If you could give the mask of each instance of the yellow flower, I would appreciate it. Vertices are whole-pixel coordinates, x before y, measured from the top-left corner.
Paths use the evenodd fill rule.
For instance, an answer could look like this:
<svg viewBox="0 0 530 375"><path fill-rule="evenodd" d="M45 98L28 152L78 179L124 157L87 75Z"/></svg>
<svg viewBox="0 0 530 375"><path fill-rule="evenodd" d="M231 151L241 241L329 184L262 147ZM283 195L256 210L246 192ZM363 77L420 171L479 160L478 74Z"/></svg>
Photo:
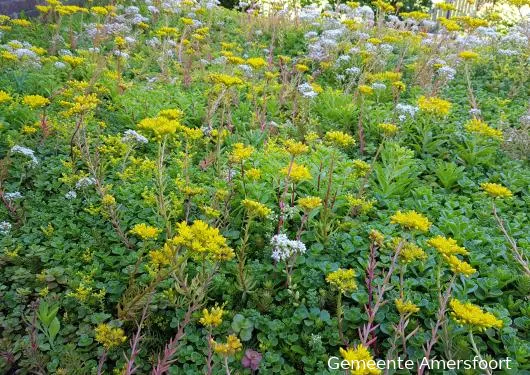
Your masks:
<svg viewBox="0 0 530 375"><path fill-rule="evenodd" d="M112 195L108 194L105 194L102 199L102 204L105 206L111 206L116 204L116 200L115 199Z"/></svg>
<svg viewBox="0 0 530 375"><path fill-rule="evenodd" d="M220 234L219 229L211 227L201 220L196 220L191 226L184 222L177 224L177 235L170 241L176 245L185 247L195 255L198 259L204 256L217 261L223 261L232 259L234 256L234 250L227 246L226 239Z"/></svg>
<svg viewBox="0 0 530 375"><path fill-rule="evenodd" d="M31 22L25 19L12 19L11 22L13 25L17 25L23 27L27 27L31 26Z"/></svg>
<svg viewBox="0 0 530 375"><path fill-rule="evenodd" d="M125 342L127 339L122 328L114 328L107 324L99 324L95 329L95 340L102 345L103 345L106 350L108 350L118 346Z"/></svg>
<svg viewBox="0 0 530 375"><path fill-rule="evenodd" d="M271 214L272 210L266 206L259 202L253 200L247 199L242 200L242 204L246 209L249 216L252 217L265 218Z"/></svg>
<svg viewBox="0 0 530 375"><path fill-rule="evenodd" d="M352 209L356 211L356 213L365 214L372 210L372 209L374 205L375 201L371 200L367 200L363 198L358 198L352 195L348 195L347 194L346 199L349 205Z"/></svg>
<svg viewBox="0 0 530 375"><path fill-rule="evenodd" d="M233 86L242 85L244 84L244 81L240 78L232 76L225 74L210 74L209 78L212 82L229 87Z"/></svg>
<svg viewBox="0 0 530 375"><path fill-rule="evenodd" d="M176 120L171 119L161 116L152 118L146 118L142 120L138 123L138 129L144 130L152 132L155 137L159 138L168 135L173 134L183 126Z"/></svg>
<svg viewBox="0 0 530 375"><path fill-rule="evenodd" d="M300 206L305 211L310 211L322 205L322 199L319 197L310 196L306 197L300 198L298 199L298 203Z"/></svg>
<svg viewBox="0 0 530 375"><path fill-rule="evenodd" d="M325 134L325 140L331 144L335 145L336 146L346 148L350 146L355 144L355 141L353 137L348 134L344 133L340 131L330 131Z"/></svg>
<svg viewBox="0 0 530 375"><path fill-rule="evenodd" d="M461 325L480 330L484 330L490 328L497 328L499 329L503 327L503 321L495 317L492 313L486 312L480 308L480 307L469 302L462 302L457 299L452 299L450 302L450 306L452 310L451 315L455 321Z"/></svg>
<svg viewBox="0 0 530 375"><path fill-rule="evenodd" d="M176 109L172 108L174 109L169 109L161 110L158 115L158 116L163 117L169 120L180 120L184 115L184 114L180 109Z"/></svg>
<svg viewBox="0 0 530 375"><path fill-rule="evenodd" d="M364 177L369 172L371 168L370 164L364 161L357 159L353 161L353 166L355 170L354 175L356 177Z"/></svg>
<svg viewBox="0 0 530 375"><path fill-rule="evenodd" d="M284 142L284 145L288 153L293 156L297 156L299 155L307 152L309 148L308 146L300 142L289 139Z"/></svg>
<svg viewBox="0 0 530 375"><path fill-rule="evenodd" d="M242 349L242 345L239 339L234 335L229 335L226 343L218 343L212 339L211 342L214 351L222 356L227 357L233 355Z"/></svg>
<svg viewBox="0 0 530 375"><path fill-rule="evenodd" d="M454 255L442 255L454 274L458 275L462 275L466 277L473 275L477 271L471 265L466 262L461 260Z"/></svg>
<svg viewBox="0 0 530 375"><path fill-rule="evenodd" d="M136 224L129 232L137 236L144 240L155 239L156 239L161 231L162 230L152 226L150 226L144 223L139 223L141 224Z"/></svg>
<svg viewBox="0 0 530 375"><path fill-rule="evenodd" d="M78 114L83 114L89 111L96 109L100 101L95 93L92 94L76 96L73 103L67 103L72 107L62 113L67 117L69 117Z"/></svg>
<svg viewBox="0 0 530 375"><path fill-rule="evenodd" d="M307 180L310 180L312 176L308 168L303 165L299 165L299 164L293 162L291 167L290 174L289 171L289 167L286 167L281 170L281 173L285 175L289 175L289 179L290 179L295 182L299 182Z"/></svg>
<svg viewBox="0 0 530 375"><path fill-rule="evenodd" d="M356 275L355 271L352 269L345 269L339 268L339 269L331 273L326 276L326 281L336 288L342 293L353 291L357 289L357 284L355 279Z"/></svg>
<svg viewBox="0 0 530 375"><path fill-rule="evenodd" d="M359 87L358 88L360 93L365 95L369 95L373 94L374 91L372 87L365 85L359 85Z"/></svg>
<svg viewBox="0 0 530 375"><path fill-rule="evenodd" d="M403 213L399 211L391 217L391 223L400 225L407 229L412 230L418 230L422 232L428 231L431 225L430 221L424 216L420 214L413 210Z"/></svg>
<svg viewBox="0 0 530 375"><path fill-rule="evenodd" d="M513 193L507 188L499 184L493 183L481 183L481 188L489 195L494 198L508 198L513 196Z"/></svg>
<svg viewBox="0 0 530 375"><path fill-rule="evenodd" d="M424 112L439 116L446 116L449 112L452 106L450 102L437 97L429 97L421 96L418 100L418 107Z"/></svg>
<svg viewBox="0 0 530 375"><path fill-rule="evenodd" d="M250 169L245 171L245 174L248 179L255 181L259 180L261 176L261 170L257 168L252 168Z"/></svg>
<svg viewBox="0 0 530 375"><path fill-rule="evenodd" d="M415 313L419 311L419 307L410 301L405 301L402 299L397 299L396 298L395 303L397 309L400 314L405 315Z"/></svg>
<svg viewBox="0 0 530 375"><path fill-rule="evenodd" d="M260 57L256 57L252 58L248 58L246 61L246 63L255 69L257 69L261 68L267 64L266 60Z"/></svg>
<svg viewBox="0 0 530 375"><path fill-rule="evenodd" d="M451 238L447 238L442 236L437 236L427 240L427 244L435 248L440 254L447 256L460 254L461 255L467 255L468 251L463 247L459 246L455 240Z"/></svg>
<svg viewBox="0 0 530 375"><path fill-rule="evenodd" d="M397 248L398 244L402 241L404 241L401 250L399 254L399 259L403 264L408 264L416 260L423 260L427 259L427 255L424 250L417 245L413 243L403 240L399 238L393 239L393 245Z"/></svg>
<svg viewBox="0 0 530 375"><path fill-rule="evenodd" d="M50 101L49 99L39 95L25 95L23 99L23 103L29 106L34 109L42 107L47 105L51 102Z"/></svg>
<svg viewBox="0 0 530 375"><path fill-rule="evenodd" d="M181 20L185 25L189 26L194 24L194 23L193 19L189 18L182 17Z"/></svg>
<svg viewBox="0 0 530 375"><path fill-rule="evenodd" d="M384 136L391 137L395 135L398 131L398 127L394 124L386 123L382 123L378 125L378 127L379 129Z"/></svg>
<svg viewBox="0 0 530 375"><path fill-rule="evenodd" d="M79 66L84 62L84 58L80 57L72 56L68 55L64 55L63 57L62 55L62 60L66 63L67 63L73 68L75 68Z"/></svg>
<svg viewBox="0 0 530 375"><path fill-rule="evenodd" d="M104 7L100 6L95 6L90 9L93 14L104 16L108 14L108 10Z"/></svg>
<svg viewBox="0 0 530 375"><path fill-rule="evenodd" d="M502 141L503 139L503 135L502 131L496 129L491 127L483 121L476 118L474 118L466 123L465 127L467 131L483 136L495 139Z"/></svg>
<svg viewBox="0 0 530 375"><path fill-rule="evenodd" d="M358 347L345 349L341 348L339 349L341 354L345 361L347 361L351 369L351 375L377 375L381 373L368 349L361 344L357 346Z"/></svg>
<svg viewBox="0 0 530 375"><path fill-rule="evenodd" d="M470 60L475 59L479 57L479 54L473 51L461 51L458 56L465 60Z"/></svg>
<svg viewBox="0 0 530 375"><path fill-rule="evenodd" d="M442 17L438 19L441 25L448 31L459 31L462 29L460 25L455 21L453 19L449 19Z"/></svg>
<svg viewBox="0 0 530 375"><path fill-rule="evenodd" d="M10 52L6 51L2 51L0 55L3 59L13 61L17 61L17 56L14 54Z"/></svg>
<svg viewBox="0 0 530 375"><path fill-rule="evenodd" d="M150 264L153 265L157 269L163 266L168 265L172 263L174 258L175 258L176 252L175 248L168 243L165 243L161 249L153 250L149 251L150 260Z"/></svg>
<svg viewBox="0 0 530 375"><path fill-rule="evenodd" d="M6 103L11 101L12 99L11 95L8 93L2 90L0 90L0 104Z"/></svg>
<svg viewBox="0 0 530 375"><path fill-rule="evenodd" d="M247 159L251 156L255 149L251 146L246 146L242 143L236 143L233 147L232 154L231 152L230 159L231 161L236 163L240 163Z"/></svg>
<svg viewBox="0 0 530 375"><path fill-rule="evenodd" d="M203 326L210 327L218 327L222 322L222 317L224 313L224 311L222 307L214 306L216 307L212 307L209 311L208 309L203 309L201 318L199 321Z"/></svg>
<svg viewBox="0 0 530 375"><path fill-rule="evenodd" d="M296 64L295 67L295 69L299 72L303 73L309 71L310 68L306 65L302 64Z"/></svg>

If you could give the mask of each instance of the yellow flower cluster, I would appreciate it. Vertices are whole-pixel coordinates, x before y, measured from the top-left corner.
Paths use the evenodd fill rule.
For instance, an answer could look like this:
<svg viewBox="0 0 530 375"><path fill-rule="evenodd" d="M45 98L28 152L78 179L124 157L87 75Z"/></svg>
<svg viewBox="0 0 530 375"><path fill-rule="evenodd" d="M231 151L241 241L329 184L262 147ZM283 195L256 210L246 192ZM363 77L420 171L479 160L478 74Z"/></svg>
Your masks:
<svg viewBox="0 0 530 375"><path fill-rule="evenodd" d="M244 84L244 82L241 78L232 76L230 75L218 73L219 74L210 74L209 78L213 83L223 85L227 87L242 85Z"/></svg>
<svg viewBox="0 0 530 375"><path fill-rule="evenodd" d="M252 67L252 68L257 69L264 67L267 63L266 60L260 57L255 57L253 58L248 58L246 61L246 63Z"/></svg>
<svg viewBox="0 0 530 375"><path fill-rule="evenodd" d="M242 143L236 143L233 147L232 153L230 155L230 160L235 163L240 163L247 159L251 156L255 149L251 146L246 146Z"/></svg>
<svg viewBox="0 0 530 375"><path fill-rule="evenodd" d="M295 141L291 139L284 141L284 144L285 148L290 155L295 156L306 153L309 149L309 147L301 142Z"/></svg>
<svg viewBox="0 0 530 375"><path fill-rule="evenodd" d="M456 241L452 238L448 238L439 235L428 240L427 243L428 245L433 247L441 254L446 256L457 255L467 255L468 251L463 247L459 246Z"/></svg>
<svg viewBox="0 0 530 375"><path fill-rule="evenodd" d="M308 196L308 197L299 198L298 201L299 206L305 211L310 211L322 205L322 199L319 197L312 196Z"/></svg>
<svg viewBox="0 0 530 375"><path fill-rule="evenodd" d="M370 352L366 347L361 344L354 348L350 348L346 349L340 348L340 352L345 361L348 361L348 364L352 366L351 373L353 375L376 375L381 374L381 370L377 367L375 362Z"/></svg>
<svg viewBox="0 0 530 375"><path fill-rule="evenodd" d="M281 170L281 173L285 175L289 175L289 179L296 183L307 180L310 180L312 176L308 168L303 165L299 165L299 164L293 162L291 166L290 174L289 171L289 167L286 167Z"/></svg>
<svg viewBox="0 0 530 375"><path fill-rule="evenodd" d="M214 306L216 307L212 307L209 311L208 309L203 309L201 318L199 321L203 326L208 327L218 327L222 322L222 317L224 313L224 311L222 307Z"/></svg>
<svg viewBox="0 0 530 375"><path fill-rule="evenodd" d="M246 177L251 180L254 181L256 181L260 179L261 175L261 170L258 168L251 168L245 171L245 173Z"/></svg>
<svg viewBox="0 0 530 375"><path fill-rule="evenodd" d="M249 199L243 199L242 204L245 208L246 209L249 216L249 217L256 218L254 217L261 218L265 218L271 214L272 210L263 204L259 202Z"/></svg>
<svg viewBox="0 0 530 375"><path fill-rule="evenodd" d="M346 148L350 146L355 144L355 141L353 137L348 134L344 133L340 131L330 131L325 134L325 140L331 144L340 147Z"/></svg>
<svg viewBox="0 0 530 375"><path fill-rule="evenodd" d="M50 100L40 95L25 95L23 99L23 103L29 106L34 109L39 108L40 108L49 104Z"/></svg>
<svg viewBox="0 0 530 375"><path fill-rule="evenodd" d="M169 119L164 116L159 116L152 118L146 118L140 121L137 125L139 129L151 132L156 138L160 138L167 135L174 134L178 129L182 127L179 121L173 119Z"/></svg>
<svg viewBox="0 0 530 375"><path fill-rule="evenodd" d="M214 351L222 356L227 357L233 355L242 349L242 345L239 339L234 335L229 335L226 343L218 343L212 339L211 344Z"/></svg>
<svg viewBox="0 0 530 375"><path fill-rule="evenodd" d="M6 103L11 101L12 99L11 95L8 93L2 90L0 90L0 104Z"/></svg>
<svg viewBox="0 0 530 375"><path fill-rule="evenodd" d="M67 63L73 68L75 68L79 66L84 62L84 58L75 56L65 55L66 56L62 56L62 60L66 63Z"/></svg>
<svg viewBox="0 0 530 375"><path fill-rule="evenodd" d="M423 232L427 232L431 226L431 222L424 216L420 214L413 210L403 213L399 211L391 217L391 223L398 224L407 229L412 230L417 230Z"/></svg>
<svg viewBox="0 0 530 375"><path fill-rule="evenodd" d="M363 214L365 214L372 210L375 202L374 200L367 200L363 198L358 198L355 196L351 195L347 195L346 198L348 205L358 213Z"/></svg>
<svg viewBox="0 0 530 375"><path fill-rule="evenodd" d="M427 259L427 255L423 249L417 245L399 238L393 239L393 245L395 249L401 241L404 241L401 250L399 254L399 259L403 264L408 264L416 260L423 260Z"/></svg>
<svg viewBox="0 0 530 375"><path fill-rule="evenodd" d="M177 224L177 235L171 240L173 244L185 247L195 255L199 257L204 256L217 261L223 261L232 259L234 256L234 251L227 245L226 240L220 233L218 229L211 227L206 223L201 220L196 220L191 226L184 222Z"/></svg>
<svg viewBox="0 0 530 375"><path fill-rule="evenodd" d="M452 310L451 316L461 325L480 330L484 330L490 328L503 328L503 321L497 318L491 313L483 311L480 307L469 302L462 302L457 299L452 299L450 302L450 306Z"/></svg>
<svg viewBox="0 0 530 375"><path fill-rule="evenodd" d="M397 126L398 125L387 123L382 123L378 125L378 127L379 129L384 136L390 137L394 136L397 133L399 129Z"/></svg>
<svg viewBox="0 0 530 375"><path fill-rule="evenodd" d="M122 328L114 328L107 324L99 324L95 329L95 340L103 346L107 350L111 349L120 345L125 342L127 339Z"/></svg>
<svg viewBox="0 0 530 375"><path fill-rule="evenodd" d="M479 57L479 54L473 51L464 50L466 51L462 51L459 53L459 57L465 60L471 60L475 59Z"/></svg>
<svg viewBox="0 0 530 375"><path fill-rule="evenodd" d="M412 314L417 312L420 310L419 307L410 301L401 299L396 299L395 302L396 307L399 313L402 315Z"/></svg>
<svg viewBox="0 0 530 375"><path fill-rule="evenodd" d="M110 194L105 194L102 198L102 205L107 206L112 206L116 204L116 200L115 197Z"/></svg>
<svg viewBox="0 0 530 375"><path fill-rule="evenodd" d="M82 114L92 110L96 109L100 101L95 93L92 94L76 96L73 103L63 103L71 107L67 110L62 113L67 117L78 114Z"/></svg>
<svg viewBox="0 0 530 375"><path fill-rule="evenodd" d="M342 293L353 291L357 289L356 274L353 269L345 269L339 268L339 269L331 273L326 276L326 281L336 288Z"/></svg>
<svg viewBox="0 0 530 375"><path fill-rule="evenodd" d="M467 122L465 126L466 130L472 133L475 133L482 136L502 141L503 139L503 135L502 131L496 129L491 127L483 121L476 118L474 118Z"/></svg>
<svg viewBox="0 0 530 375"><path fill-rule="evenodd" d="M139 223L141 224L136 224L130 231L130 233L139 237L144 240L156 239L160 233L161 231L160 229L152 226L150 226L144 223Z"/></svg>
<svg viewBox="0 0 530 375"><path fill-rule="evenodd" d="M507 188L499 184L495 183L481 183L481 188L489 195L494 198L508 198L513 196L513 193Z"/></svg>
<svg viewBox="0 0 530 375"><path fill-rule="evenodd" d="M353 168L355 169L354 176L357 177L364 177L369 172L371 168L370 164L362 160L356 159L357 160L353 160Z"/></svg>
<svg viewBox="0 0 530 375"><path fill-rule="evenodd" d="M369 95L373 94L374 90L372 87L365 85L359 85L359 87L358 88L360 93L365 95Z"/></svg>
<svg viewBox="0 0 530 375"><path fill-rule="evenodd" d="M424 112L439 116L446 116L450 112L452 105L449 101L436 97L429 97L421 96L418 100L418 107Z"/></svg>
<svg viewBox="0 0 530 375"><path fill-rule="evenodd" d="M175 257L176 251L174 247L167 243L160 249L154 250L149 251L149 255L151 259L150 263L157 269L161 267L161 266L165 266L170 265Z"/></svg>
<svg viewBox="0 0 530 375"><path fill-rule="evenodd" d="M468 277L476 273L476 269L475 269L468 263L459 259L456 255L442 255L453 273L457 275L462 275Z"/></svg>

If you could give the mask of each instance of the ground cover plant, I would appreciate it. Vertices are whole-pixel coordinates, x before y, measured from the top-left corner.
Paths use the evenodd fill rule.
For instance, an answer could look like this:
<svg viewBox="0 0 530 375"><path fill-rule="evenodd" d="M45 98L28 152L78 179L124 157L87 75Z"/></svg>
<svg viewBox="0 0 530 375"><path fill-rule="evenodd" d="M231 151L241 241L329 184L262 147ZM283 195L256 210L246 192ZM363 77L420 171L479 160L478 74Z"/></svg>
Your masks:
<svg viewBox="0 0 530 375"><path fill-rule="evenodd" d="M494 373L530 374L529 168L530 24L524 17L507 23L495 13L438 18L379 0L368 6L351 2L323 9L312 6L240 4L239 11L223 9L215 3L188 0L89 2L85 8L48 0L35 19L0 17L0 373L25 374L377 374L397 371L360 368L339 371L328 368L329 357L351 360L386 359L511 359L511 369ZM492 369L439 370L419 366L396 373L493 373ZM524 0L510 4L523 15ZM437 3L438 9L451 10L450 3Z"/></svg>

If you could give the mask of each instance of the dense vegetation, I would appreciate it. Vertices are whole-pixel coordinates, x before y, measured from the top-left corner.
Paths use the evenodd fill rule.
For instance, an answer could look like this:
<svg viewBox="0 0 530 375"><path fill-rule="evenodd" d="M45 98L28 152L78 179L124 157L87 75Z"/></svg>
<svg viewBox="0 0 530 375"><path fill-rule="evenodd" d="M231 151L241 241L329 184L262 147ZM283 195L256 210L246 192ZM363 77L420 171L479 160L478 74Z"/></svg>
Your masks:
<svg viewBox="0 0 530 375"><path fill-rule="evenodd" d="M429 14L402 11L380 0L370 7L352 3L338 5L335 10L270 6L266 12L245 4L243 13L220 8L214 2L140 1L82 8L48 0L35 20L0 18L0 372L49 374L201 374L331 374L327 360L333 355L351 360L377 358L513 359L507 374L530 374L529 167L529 23L506 25L496 15L430 20ZM378 374L378 369L356 369L353 374ZM452 373L492 373L476 369ZM428 373L420 367L412 373Z"/></svg>

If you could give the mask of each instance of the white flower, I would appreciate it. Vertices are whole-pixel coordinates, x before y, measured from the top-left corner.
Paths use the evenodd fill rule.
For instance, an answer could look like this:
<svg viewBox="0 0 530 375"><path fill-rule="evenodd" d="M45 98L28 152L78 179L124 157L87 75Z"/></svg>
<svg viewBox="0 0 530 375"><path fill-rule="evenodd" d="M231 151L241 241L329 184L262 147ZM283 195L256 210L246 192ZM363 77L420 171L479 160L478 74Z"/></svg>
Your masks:
<svg viewBox="0 0 530 375"><path fill-rule="evenodd" d="M10 202L15 200L18 199L22 199L23 197L21 193L17 191L15 192L9 193L5 193L4 196L6 200Z"/></svg>
<svg viewBox="0 0 530 375"><path fill-rule="evenodd" d="M73 190L72 190L68 192L67 192L64 197L69 200L75 199L77 197L77 193Z"/></svg>
<svg viewBox="0 0 530 375"><path fill-rule="evenodd" d="M78 189L90 186L95 184L96 182L96 180L94 178L90 177L82 177L76 184L76 189Z"/></svg>
<svg viewBox="0 0 530 375"><path fill-rule="evenodd" d="M303 83L298 86L298 91L305 97L309 98L313 98L317 96L319 94L315 92L312 86L308 83Z"/></svg>
<svg viewBox="0 0 530 375"><path fill-rule="evenodd" d="M14 153L18 153L28 157L31 159L32 165L37 165L38 163L38 159L34 156L34 151L28 148L22 146L16 145L11 148L11 152Z"/></svg>
<svg viewBox="0 0 530 375"><path fill-rule="evenodd" d="M411 105L399 103L396 105L396 109L401 115L408 116L411 118L413 118L419 109L420 108Z"/></svg>
<svg viewBox="0 0 530 375"><path fill-rule="evenodd" d="M9 222L5 221L1 221L3 222L0 222L0 234L6 235L4 234L6 234L11 230L12 226Z"/></svg>
<svg viewBox="0 0 530 375"><path fill-rule="evenodd" d="M124 132L124 136L122 138L122 142L126 143L131 142L141 143L144 144L148 143L148 139L142 135L135 131L131 129L129 129Z"/></svg>
<svg viewBox="0 0 530 375"><path fill-rule="evenodd" d="M300 241L296 240L289 240L285 234L279 234L272 237L270 242L273 247L273 250L271 256L274 260L278 262L287 260L294 256L299 254L303 254L306 252L306 248L305 244Z"/></svg>

